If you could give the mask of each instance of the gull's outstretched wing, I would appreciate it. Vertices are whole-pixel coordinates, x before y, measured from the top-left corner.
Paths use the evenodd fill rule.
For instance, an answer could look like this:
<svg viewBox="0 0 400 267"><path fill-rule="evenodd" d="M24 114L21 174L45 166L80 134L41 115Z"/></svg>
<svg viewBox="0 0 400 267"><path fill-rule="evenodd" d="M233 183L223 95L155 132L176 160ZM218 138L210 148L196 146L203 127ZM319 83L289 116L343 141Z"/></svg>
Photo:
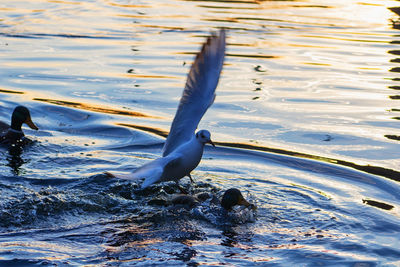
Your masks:
<svg viewBox="0 0 400 267"><path fill-rule="evenodd" d="M167 156L179 146L184 143L190 140L194 133L201 119L208 108L213 102L215 98L215 90L217 86L222 68L225 54L225 30L221 29L218 35L213 35L207 38L207 42L203 45L199 54L197 55L188 75L185 87L176 114L172 123L170 131L163 149L163 157Z"/></svg>

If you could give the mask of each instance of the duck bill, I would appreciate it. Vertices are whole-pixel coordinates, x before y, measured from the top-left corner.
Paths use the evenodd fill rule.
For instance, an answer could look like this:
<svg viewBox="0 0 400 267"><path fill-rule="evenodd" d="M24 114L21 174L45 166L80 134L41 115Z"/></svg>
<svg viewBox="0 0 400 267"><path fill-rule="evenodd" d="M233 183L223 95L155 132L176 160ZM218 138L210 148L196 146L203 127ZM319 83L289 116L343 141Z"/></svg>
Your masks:
<svg viewBox="0 0 400 267"><path fill-rule="evenodd" d="M39 129L32 121L30 117L28 117L25 121L26 124L32 129L37 130Z"/></svg>
<svg viewBox="0 0 400 267"><path fill-rule="evenodd" d="M239 199L238 204L244 206L249 207L254 210L256 209L256 206L250 203L245 199L243 197Z"/></svg>
<svg viewBox="0 0 400 267"><path fill-rule="evenodd" d="M213 140L209 140L207 143L211 144L214 148L215 146L215 144L211 141Z"/></svg>

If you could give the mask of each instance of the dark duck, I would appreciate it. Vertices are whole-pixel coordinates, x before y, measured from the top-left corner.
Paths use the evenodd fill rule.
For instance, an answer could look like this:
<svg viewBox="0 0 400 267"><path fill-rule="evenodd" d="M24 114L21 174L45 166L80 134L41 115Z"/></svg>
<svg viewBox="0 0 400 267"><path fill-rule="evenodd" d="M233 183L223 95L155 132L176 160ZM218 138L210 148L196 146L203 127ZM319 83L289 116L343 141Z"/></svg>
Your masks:
<svg viewBox="0 0 400 267"><path fill-rule="evenodd" d="M254 204L250 204L243 196L240 190L235 188L231 188L226 191L223 196L221 200L221 205L225 210L230 211L234 206L239 205L247 207L249 207L252 209L256 209L255 205Z"/></svg>
<svg viewBox="0 0 400 267"><path fill-rule="evenodd" d="M240 190L235 188L232 188L225 191L220 202L217 201L219 205L227 211L231 211L234 206L238 205L248 207L254 210L257 209L255 205L248 202L243 196ZM194 196L186 195L179 195L175 197L171 201L173 205L186 206L191 208L213 196L207 193L202 193Z"/></svg>
<svg viewBox="0 0 400 267"><path fill-rule="evenodd" d="M28 125L31 129L38 130L38 127L32 122L29 110L23 106L17 106L14 110L11 117L11 124L10 126L4 122L0 122L0 144L15 145L24 145L32 142L30 139L26 138L22 130L22 124L24 123Z"/></svg>

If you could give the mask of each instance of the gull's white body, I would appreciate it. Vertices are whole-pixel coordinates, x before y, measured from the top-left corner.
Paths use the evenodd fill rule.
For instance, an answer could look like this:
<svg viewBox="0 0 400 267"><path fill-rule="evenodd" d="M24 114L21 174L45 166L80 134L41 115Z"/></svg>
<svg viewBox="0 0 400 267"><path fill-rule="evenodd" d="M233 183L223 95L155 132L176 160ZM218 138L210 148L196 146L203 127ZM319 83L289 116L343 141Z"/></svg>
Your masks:
<svg viewBox="0 0 400 267"><path fill-rule="evenodd" d="M177 181L186 176L190 176L190 172L197 167L202 157L204 147L205 143L211 143L210 134L207 130L201 130L195 134L198 124L206 111L213 102L215 98L215 90L217 86L224 59L225 51L225 31L221 30L218 36L212 35L203 46L199 54L197 55L188 75L186 85L181 98L176 114L172 123L170 132L164 145L162 157L154 160L142 166L128 176L122 175L113 175L117 177L127 179L145 179L141 188L145 188L152 184L164 181Z"/></svg>
<svg viewBox="0 0 400 267"><path fill-rule="evenodd" d="M142 166L133 173L134 179L145 179L141 188L145 188L152 184L159 182L172 180L177 181L185 176L189 176L191 171L196 168L202 158L204 143L199 142L194 134L191 140L180 146L169 155L154 160Z"/></svg>

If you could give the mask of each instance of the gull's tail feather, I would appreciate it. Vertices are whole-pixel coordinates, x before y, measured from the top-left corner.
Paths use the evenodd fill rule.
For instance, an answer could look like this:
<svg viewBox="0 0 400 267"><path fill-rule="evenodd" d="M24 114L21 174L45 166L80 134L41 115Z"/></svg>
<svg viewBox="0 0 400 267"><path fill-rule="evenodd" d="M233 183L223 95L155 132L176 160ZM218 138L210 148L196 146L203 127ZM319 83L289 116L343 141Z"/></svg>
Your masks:
<svg viewBox="0 0 400 267"><path fill-rule="evenodd" d="M108 172L108 171L104 173L106 175L111 178L115 178L129 180L133 180L140 179L132 176L132 173L127 173L121 174L123 173Z"/></svg>
<svg viewBox="0 0 400 267"><path fill-rule="evenodd" d="M105 174L111 177L134 181L144 180L141 186L142 190L143 189L153 184L160 182L162 178L165 167L174 159L170 157L162 157L164 158L159 158L148 163L142 166L137 169L132 173L128 174L114 173L106 172Z"/></svg>
<svg viewBox="0 0 400 267"><path fill-rule="evenodd" d="M110 177L122 179L126 180L137 181L144 179L144 181L141 187L141 188L145 188L154 183L158 183L161 178L163 169L165 165L164 160L165 162L164 158L159 158L144 165L135 170L133 173L122 173L106 172L104 173Z"/></svg>

